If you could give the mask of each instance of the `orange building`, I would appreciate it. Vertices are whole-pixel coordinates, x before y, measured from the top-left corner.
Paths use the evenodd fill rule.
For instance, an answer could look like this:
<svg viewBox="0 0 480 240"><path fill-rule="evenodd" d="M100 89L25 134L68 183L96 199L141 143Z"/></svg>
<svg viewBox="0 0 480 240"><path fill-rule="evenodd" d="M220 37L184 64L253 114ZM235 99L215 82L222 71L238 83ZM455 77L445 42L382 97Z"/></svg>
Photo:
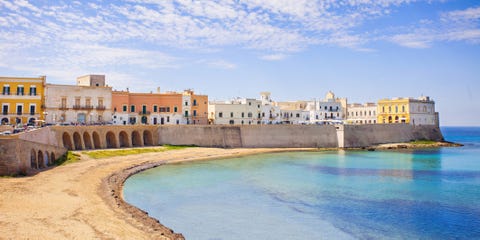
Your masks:
<svg viewBox="0 0 480 240"><path fill-rule="evenodd" d="M155 125L172 124L207 124L208 95L195 95L192 90L187 90L182 93L173 92L161 93L132 93L128 91L113 91L112 94L113 123L118 125L137 124L151 124Z"/></svg>

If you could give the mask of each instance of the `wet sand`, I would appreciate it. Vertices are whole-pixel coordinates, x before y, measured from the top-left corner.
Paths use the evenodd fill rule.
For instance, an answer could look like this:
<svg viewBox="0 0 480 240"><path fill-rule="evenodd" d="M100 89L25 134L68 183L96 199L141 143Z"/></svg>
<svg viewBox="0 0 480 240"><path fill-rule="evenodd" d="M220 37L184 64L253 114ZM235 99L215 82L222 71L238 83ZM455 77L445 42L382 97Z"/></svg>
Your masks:
<svg viewBox="0 0 480 240"><path fill-rule="evenodd" d="M122 188L124 180L130 175L145 169L163 164L208 159L236 157L246 155L273 152L311 150L315 149L232 149L207 148L189 148L180 150L124 156L100 159L91 159L85 155L81 155L81 161L53 168L29 177L15 178L0 178L0 239L183 239L183 235L174 233L155 219L151 218L144 212L124 202L122 196Z"/></svg>

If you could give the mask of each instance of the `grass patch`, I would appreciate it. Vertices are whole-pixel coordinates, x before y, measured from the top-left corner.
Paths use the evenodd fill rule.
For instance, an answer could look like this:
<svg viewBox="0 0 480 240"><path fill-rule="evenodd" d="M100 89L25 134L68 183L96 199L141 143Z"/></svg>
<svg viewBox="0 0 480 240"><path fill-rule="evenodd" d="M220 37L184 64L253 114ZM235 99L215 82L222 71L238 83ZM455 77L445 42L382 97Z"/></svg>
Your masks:
<svg viewBox="0 0 480 240"><path fill-rule="evenodd" d="M410 144L417 145L426 145L435 144L436 142L437 141L427 140L416 140L409 143L412 143Z"/></svg>
<svg viewBox="0 0 480 240"><path fill-rule="evenodd" d="M80 155L79 155L76 153L70 152L72 151L67 151L67 153L63 155L58 159L56 160L55 164L59 166L62 165L64 165L76 162L79 160L80 160Z"/></svg>
<svg viewBox="0 0 480 240"><path fill-rule="evenodd" d="M92 158L97 159L112 157L119 156L124 156L138 154L156 152L163 152L171 150L175 150L187 148L190 146L179 146L165 145L161 147L151 148L139 148L125 149L107 150L93 151L83 152L83 154L87 155Z"/></svg>

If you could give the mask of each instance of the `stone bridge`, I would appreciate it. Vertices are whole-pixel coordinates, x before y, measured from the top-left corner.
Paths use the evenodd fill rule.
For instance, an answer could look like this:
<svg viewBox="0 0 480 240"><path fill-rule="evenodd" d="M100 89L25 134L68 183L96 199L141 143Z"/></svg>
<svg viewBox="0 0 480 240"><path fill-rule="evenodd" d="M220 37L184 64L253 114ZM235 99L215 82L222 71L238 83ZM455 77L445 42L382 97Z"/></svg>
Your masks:
<svg viewBox="0 0 480 240"><path fill-rule="evenodd" d="M136 147L149 146L153 146L158 144L158 126L149 126L144 126L59 126L51 127L51 131L54 133L54 137L57 141L57 145L63 147L68 150L86 150L112 148Z"/></svg>

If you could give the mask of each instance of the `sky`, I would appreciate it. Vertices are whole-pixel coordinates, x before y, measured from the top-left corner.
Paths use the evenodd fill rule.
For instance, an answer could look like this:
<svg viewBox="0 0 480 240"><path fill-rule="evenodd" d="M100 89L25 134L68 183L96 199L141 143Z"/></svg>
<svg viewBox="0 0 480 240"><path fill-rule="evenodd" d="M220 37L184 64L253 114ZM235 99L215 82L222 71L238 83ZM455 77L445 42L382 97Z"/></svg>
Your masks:
<svg viewBox="0 0 480 240"><path fill-rule="evenodd" d="M232 1L144 0L104 1L0 0L0 76L34 77L46 75L48 83L75 84L76 77L91 74L105 74L107 83L116 90L128 89L132 92L169 91L192 89L199 94L208 94L210 100L226 100L236 97L259 98L259 92L269 91L273 100L280 101L323 99L328 91L333 91L337 97L346 97L349 103L375 102L382 98L430 96L435 102L442 126L480 126L480 0L429 0L425 1L407 0L236 0Z"/></svg>

